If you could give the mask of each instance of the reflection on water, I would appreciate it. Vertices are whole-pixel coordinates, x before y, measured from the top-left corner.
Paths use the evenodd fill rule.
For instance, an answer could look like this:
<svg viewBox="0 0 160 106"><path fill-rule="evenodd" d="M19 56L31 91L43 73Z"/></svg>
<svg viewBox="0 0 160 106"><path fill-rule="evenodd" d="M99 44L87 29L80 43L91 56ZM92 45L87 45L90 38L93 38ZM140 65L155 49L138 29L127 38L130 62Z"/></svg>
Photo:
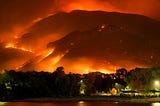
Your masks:
<svg viewBox="0 0 160 106"><path fill-rule="evenodd" d="M152 105L150 106L160 106L160 103L156 102L158 103L152 103Z"/></svg>
<svg viewBox="0 0 160 106"><path fill-rule="evenodd" d="M0 102L0 106L4 106L7 102Z"/></svg>
<svg viewBox="0 0 160 106"><path fill-rule="evenodd" d="M88 102L81 101L77 102L51 102L45 103L41 102L37 103L39 102L10 102L8 103L4 102L0 102L0 106L160 106L160 103L126 103L110 102Z"/></svg>

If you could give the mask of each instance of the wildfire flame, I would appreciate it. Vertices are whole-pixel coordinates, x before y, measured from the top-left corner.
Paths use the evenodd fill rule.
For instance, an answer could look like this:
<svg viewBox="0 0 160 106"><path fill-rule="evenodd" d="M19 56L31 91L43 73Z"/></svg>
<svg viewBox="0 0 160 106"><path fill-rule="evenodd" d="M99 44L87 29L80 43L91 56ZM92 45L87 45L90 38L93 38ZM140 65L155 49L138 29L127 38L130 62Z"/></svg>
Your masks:
<svg viewBox="0 0 160 106"><path fill-rule="evenodd" d="M62 55L56 55L58 56L47 58L49 59L44 58L39 62L36 69L38 70L42 70L51 72L55 70L53 69L56 69L57 66L56 65L63 57L65 54L60 54Z"/></svg>
<svg viewBox="0 0 160 106"><path fill-rule="evenodd" d="M23 47L18 47L14 45L16 44L10 43L9 43L5 45L5 48L11 48L18 49L24 51L33 53L33 51L25 48Z"/></svg>
<svg viewBox="0 0 160 106"><path fill-rule="evenodd" d="M87 74L91 72L99 72L107 74L111 73L116 70L102 69L104 68L95 69L89 67L87 68L84 69L84 72L81 73L86 73Z"/></svg>

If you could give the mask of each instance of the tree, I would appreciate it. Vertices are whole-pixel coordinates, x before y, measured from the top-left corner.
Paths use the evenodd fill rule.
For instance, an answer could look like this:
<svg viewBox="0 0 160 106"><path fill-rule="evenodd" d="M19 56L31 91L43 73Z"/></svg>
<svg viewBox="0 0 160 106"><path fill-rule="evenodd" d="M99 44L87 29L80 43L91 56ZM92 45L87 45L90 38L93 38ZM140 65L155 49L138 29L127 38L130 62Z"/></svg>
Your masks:
<svg viewBox="0 0 160 106"><path fill-rule="evenodd" d="M127 75L127 70L124 68L116 70L116 81L115 82L125 87L127 86L127 82L126 84L125 79Z"/></svg>

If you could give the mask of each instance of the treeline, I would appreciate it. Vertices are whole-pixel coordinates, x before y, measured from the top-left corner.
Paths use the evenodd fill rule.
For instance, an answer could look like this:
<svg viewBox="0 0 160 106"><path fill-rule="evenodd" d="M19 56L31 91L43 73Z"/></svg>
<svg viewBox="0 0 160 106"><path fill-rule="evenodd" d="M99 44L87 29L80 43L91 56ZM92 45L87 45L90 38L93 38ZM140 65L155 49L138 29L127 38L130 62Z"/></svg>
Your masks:
<svg viewBox="0 0 160 106"><path fill-rule="evenodd" d="M160 67L155 67L151 68L136 68L132 70L129 71L125 79L125 81L128 83L128 87L130 87L130 89L135 90L143 90L147 91L154 90L160 90Z"/></svg>
<svg viewBox="0 0 160 106"><path fill-rule="evenodd" d="M155 92L160 90L160 67L152 68L138 68L128 71L127 70L122 68L122 69L117 70L115 73L111 74L106 74L98 72L93 72L86 74L80 75L82 74L75 74L73 73L65 74L64 69L63 67L58 67L55 71L51 73L47 72L42 72L30 71L24 72L12 70L8 71L5 71L0 74L0 100L9 100L22 99L29 98L50 97L67 97L74 96L89 95L96 94L100 92L111 93L113 89L116 89L119 94L123 93L124 90L149 92L154 90Z"/></svg>
<svg viewBox="0 0 160 106"><path fill-rule="evenodd" d="M30 71L26 72L16 72L15 70L5 71L4 73L0 74L0 100L9 100L16 99L44 97L57 97L70 96L89 95L94 94L97 92L109 92L114 86L115 88L115 83L121 84L124 88L128 84L124 81L125 79L127 74L127 70L123 69L117 70L118 71L114 74L105 74L98 72L94 72L82 75L78 74L68 73L70 74L65 74L64 69L63 67L58 67L53 73L43 72Z"/></svg>

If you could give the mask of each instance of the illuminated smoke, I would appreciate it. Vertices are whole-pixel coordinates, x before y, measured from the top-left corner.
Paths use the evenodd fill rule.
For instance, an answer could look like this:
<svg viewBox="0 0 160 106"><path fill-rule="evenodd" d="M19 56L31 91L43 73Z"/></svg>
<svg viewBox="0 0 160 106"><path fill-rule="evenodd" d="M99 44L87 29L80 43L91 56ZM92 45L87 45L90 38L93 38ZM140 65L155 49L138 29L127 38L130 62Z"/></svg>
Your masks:
<svg viewBox="0 0 160 106"><path fill-rule="evenodd" d="M133 0L56 0L55 2L55 6L57 11L64 11L68 12L74 10L99 10L106 11L111 12L109 11L122 12L131 13L140 14L152 17L153 18L160 19L160 14L157 14L158 11L160 11L160 1L158 0L139 0L141 1Z"/></svg>
<svg viewBox="0 0 160 106"><path fill-rule="evenodd" d="M85 74L83 73L95 72L97 71L105 73L111 73L115 71L115 68L116 66L110 64L110 65L105 64L105 67L95 66L98 64L92 59L91 59L84 57L82 57L80 58L65 59L61 60L64 62L60 62L55 65L57 66L61 66L63 63L63 65L66 69L67 73L71 72Z"/></svg>

